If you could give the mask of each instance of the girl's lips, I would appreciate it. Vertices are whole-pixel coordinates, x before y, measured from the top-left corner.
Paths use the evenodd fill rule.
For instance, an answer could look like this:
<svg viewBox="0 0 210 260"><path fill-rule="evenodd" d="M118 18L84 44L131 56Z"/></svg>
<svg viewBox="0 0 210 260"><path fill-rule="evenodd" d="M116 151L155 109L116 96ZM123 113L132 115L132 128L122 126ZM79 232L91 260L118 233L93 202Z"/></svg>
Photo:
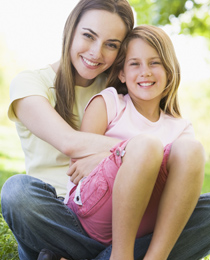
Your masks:
<svg viewBox="0 0 210 260"><path fill-rule="evenodd" d="M82 56L81 55L82 60L87 66L91 68L95 68L101 64L99 63L93 62L87 59Z"/></svg>
<svg viewBox="0 0 210 260"><path fill-rule="evenodd" d="M149 87L155 84L155 82L139 82L138 85L142 87Z"/></svg>

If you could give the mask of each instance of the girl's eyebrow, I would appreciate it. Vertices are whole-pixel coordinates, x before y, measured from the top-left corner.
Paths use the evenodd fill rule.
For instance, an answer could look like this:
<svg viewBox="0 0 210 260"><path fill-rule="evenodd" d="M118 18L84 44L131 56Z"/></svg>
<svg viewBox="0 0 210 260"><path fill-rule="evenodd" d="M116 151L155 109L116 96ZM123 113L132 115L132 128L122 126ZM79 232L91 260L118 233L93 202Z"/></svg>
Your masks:
<svg viewBox="0 0 210 260"><path fill-rule="evenodd" d="M81 28L88 31L97 37L99 37L98 34L91 29L89 28ZM113 42L117 42L121 43L121 41L117 39L108 39L108 41Z"/></svg>
<svg viewBox="0 0 210 260"><path fill-rule="evenodd" d="M157 59L161 59L160 58L159 56L153 56L155 57L150 57L149 60ZM132 57L127 61L134 60L139 60L139 58L133 57Z"/></svg>

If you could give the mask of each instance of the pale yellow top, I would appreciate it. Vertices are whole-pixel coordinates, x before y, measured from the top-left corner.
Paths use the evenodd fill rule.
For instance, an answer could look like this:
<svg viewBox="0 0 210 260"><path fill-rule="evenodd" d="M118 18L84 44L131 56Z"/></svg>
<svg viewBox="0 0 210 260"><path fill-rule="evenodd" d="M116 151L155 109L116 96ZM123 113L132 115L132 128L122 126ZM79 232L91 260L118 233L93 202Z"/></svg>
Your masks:
<svg viewBox="0 0 210 260"><path fill-rule="evenodd" d="M69 177L66 174L69 164L69 158L60 152L52 146L34 135L16 118L13 108L13 101L29 96L35 95L39 95L47 98L52 106L55 107L56 101L55 89L53 88L56 75L50 65L49 65L42 69L31 71L24 71L17 75L13 80L10 87L10 103L8 113L8 117L15 122L17 131L21 141L22 148L24 152L25 158L26 173L37 178L39 178L55 187L58 195L65 195L67 183ZM105 86L106 76L103 74L96 78L93 84L88 87L75 86L76 100L74 108L75 114L79 116L80 124L85 106L91 97L102 90Z"/></svg>

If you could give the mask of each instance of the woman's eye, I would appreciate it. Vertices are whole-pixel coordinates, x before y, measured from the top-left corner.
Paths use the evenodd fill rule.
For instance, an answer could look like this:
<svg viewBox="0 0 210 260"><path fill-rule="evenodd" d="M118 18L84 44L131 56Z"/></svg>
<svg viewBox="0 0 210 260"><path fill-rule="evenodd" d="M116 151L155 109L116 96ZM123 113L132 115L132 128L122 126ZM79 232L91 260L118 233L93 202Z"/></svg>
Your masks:
<svg viewBox="0 0 210 260"><path fill-rule="evenodd" d="M107 43L107 46L112 49L118 49L118 46L116 44L112 43Z"/></svg>
<svg viewBox="0 0 210 260"><path fill-rule="evenodd" d="M83 35L88 38L93 39L93 36L92 35L88 33L84 33Z"/></svg>

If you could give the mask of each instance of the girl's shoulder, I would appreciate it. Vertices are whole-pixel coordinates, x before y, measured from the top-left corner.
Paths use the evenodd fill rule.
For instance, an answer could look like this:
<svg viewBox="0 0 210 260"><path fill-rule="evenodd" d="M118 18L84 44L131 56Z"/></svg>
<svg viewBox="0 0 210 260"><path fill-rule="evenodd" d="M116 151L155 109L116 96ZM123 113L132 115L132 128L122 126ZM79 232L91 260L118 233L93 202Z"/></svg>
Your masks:
<svg viewBox="0 0 210 260"><path fill-rule="evenodd" d="M172 131L188 131L190 134L194 135L194 131L193 126L190 120L186 118L178 117L174 117L170 115L166 114L165 115L162 111L162 121L163 125Z"/></svg>
<svg viewBox="0 0 210 260"><path fill-rule="evenodd" d="M99 95L101 95L105 101L107 112L109 124L111 122L121 114L124 110L126 106L127 102L127 100L125 96L121 94L118 94L115 88L113 87L109 87L101 91Z"/></svg>
<svg viewBox="0 0 210 260"><path fill-rule="evenodd" d="M127 97L121 94L118 94L116 89L113 87L109 87L107 88L100 92L102 93L100 93L102 96L106 96L110 98L111 99L113 100L111 101L115 101L115 103L121 102L119 103L125 104L127 99L125 98Z"/></svg>
<svg viewBox="0 0 210 260"><path fill-rule="evenodd" d="M99 95L102 95L108 107L113 108L113 106L116 106L117 110L122 109L126 106L127 100L126 96L122 95L123 94L118 94L116 89L113 87L109 87L101 91Z"/></svg>
<svg viewBox="0 0 210 260"><path fill-rule="evenodd" d="M179 124L191 124L190 120L186 118L180 117L175 117L171 115L164 113L161 109L161 115L164 120L172 123Z"/></svg>

